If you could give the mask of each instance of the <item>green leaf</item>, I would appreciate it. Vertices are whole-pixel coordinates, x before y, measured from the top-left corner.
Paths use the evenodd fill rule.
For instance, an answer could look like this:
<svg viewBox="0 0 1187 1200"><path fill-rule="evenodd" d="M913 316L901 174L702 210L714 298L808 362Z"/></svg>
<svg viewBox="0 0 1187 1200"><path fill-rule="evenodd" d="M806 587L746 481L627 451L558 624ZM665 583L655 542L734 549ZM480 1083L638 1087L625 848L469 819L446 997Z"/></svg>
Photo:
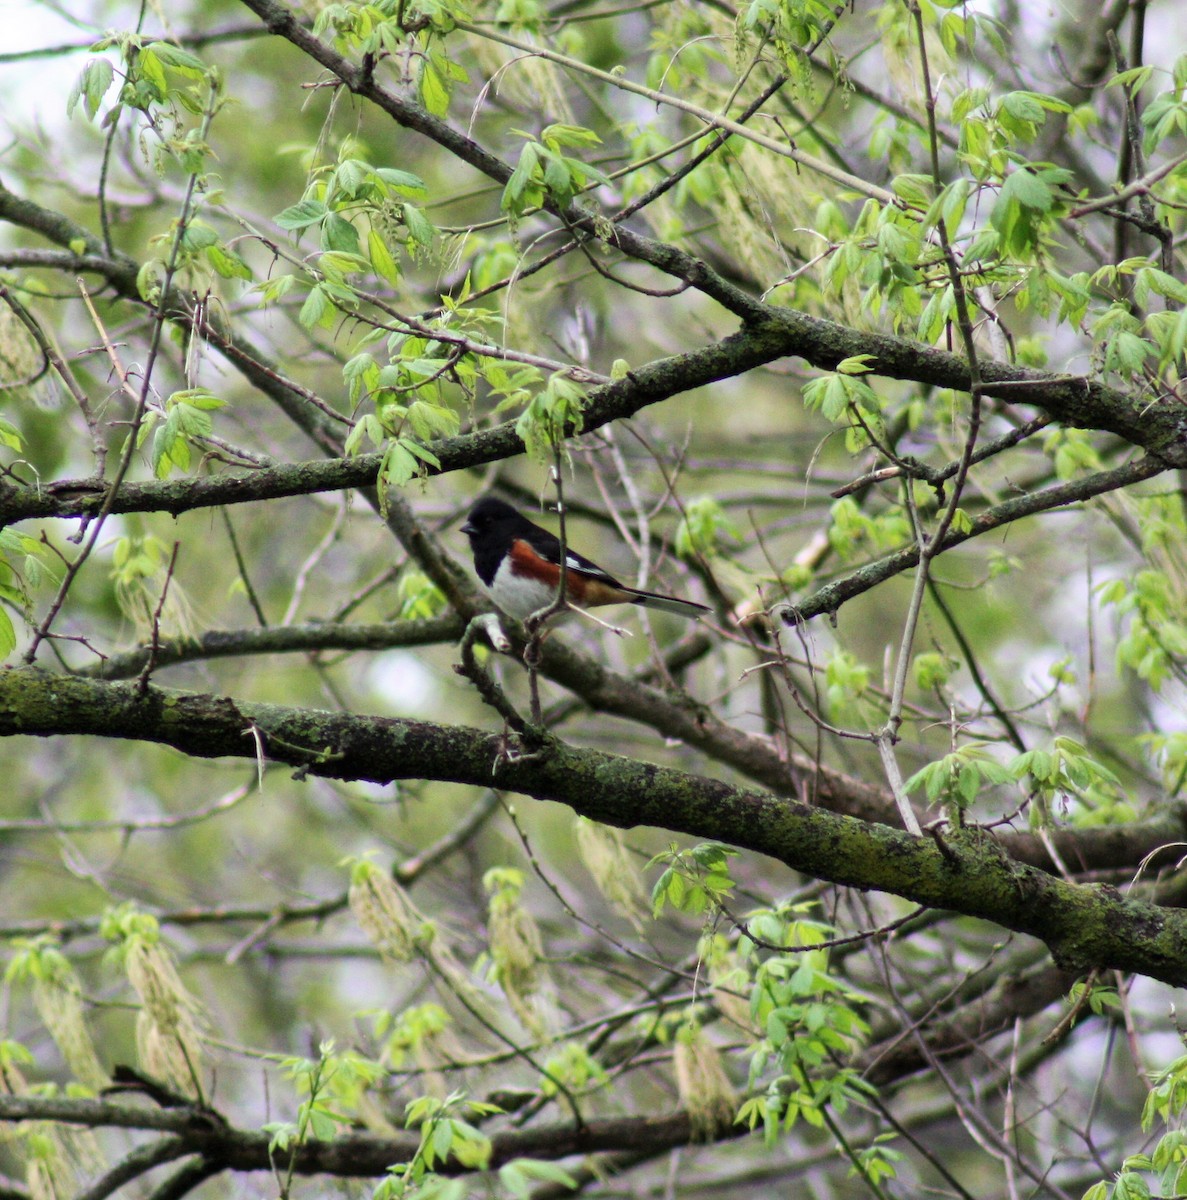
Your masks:
<svg viewBox="0 0 1187 1200"><path fill-rule="evenodd" d="M518 1158L504 1165L498 1172L500 1181L516 1200L525 1200L531 1193L528 1181L537 1181L556 1184L566 1188L575 1189L579 1186L577 1180L559 1164L547 1161L528 1158Z"/></svg>
<svg viewBox="0 0 1187 1200"><path fill-rule="evenodd" d="M166 399L166 407L181 404L204 411L215 411L227 406L227 402L216 396L204 388L183 389L173 393Z"/></svg>
<svg viewBox="0 0 1187 1200"><path fill-rule="evenodd" d="M23 440L18 429L7 420L0 416L0 444L18 452L23 449Z"/></svg>
<svg viewBox="0 0 1187 1200"><path fill-rule="evenodd" d="M299 313L298 320L303 327L308 328L319 326L327 327L333 321L334 308L328 297L323 285L317 284L312 288Z"/></svg>
<svg viewBox="0 0 1187 1200"><path fill-rule="evenodd" d="M601 138L593 131L585 127L558 123L547 126L541 131L540 140L550 147L575 146L593 146L601 144Z"/></svg>
<svg viewBox="0 0 1187 1200"><path fill-rule="evenodd" d="M519 214L539 200L539 188L533 186L540 161L541 149L538 143L528 141L523 148L518 162L504 189L501 201L501 211Z"/></svg>
<svg viewBox="0 0 1187 1200"><path fill-rule="evenodd" d="M100 104L112 84L114 77L114 69L108 59L100 57L88 61L70 93L67 102L67 116L72 117L80 99L84 101L84 109L89 119L94 119Z"/></svg>
<svg viewBox="0 0 1187 1200"><path fill-rule="evenodd" d="M379 178L399 192L423 194L427 191L425 183L417 176L409 172L392 168L379 168L375 171Z"/></svg>
<svg viewBox="0 0 1187 1200"><path fill-rule="evenodd" d="M406 202L403 206L403 218L412 239L422 245L428 247L432 245L436 230L418 207Z"/></svg>
<svg viewBox="0 0 1187 1200"><path fill-rule="evenodd" d="M155 303L159 295L162 265L158 259L149 259L144 262L138 270L136 279L137 289L141 299L150 304Z"/></svg>
<svg viewBox="0 0 1187 1200"><path fill-rule="evenodd" d="M250 268L237 252L221 244L206 247L204 251L205 256L219 276L226 279L235 278L251 280L253 276Z"/></svg>
<svg viewBox="0 0 1187 1200"><path fill-rule="evenodd" d="M919 174L903 174L895 177L891 182L891 186L894 193L909 204L925 209L929 207L932 197L933 182L930 176Z"/></svg>
<svg viewBox="0 0 1187 1200"><path fill-rule="evenodd" d="M430 450L411 438L403 437L399 439L401 447L420 461L439 470L441 466L439 458Z"/></svg>
<svg viewBox="0 0 1187 1200"><path fill-rule="evenodd" d="M571 199L575 189L574 180L566 159L557 152L546 150L541 153L544 166L543 181L546 189L551 193L558 204L565 205Z"/></svg>
<svg viewBox="0 0 1187 1200"><path fill-rule="evenodd" d="M6 658L16 647L17 641L15 629L5 607L0 606L0 659Z"/></svg>
<svg viewBox="0 0 1187 1200"><path fill-rule="evenodd" d="M1026 208L1045 213L1050 210L1053 201L1052 192L1045 182L1028 169L1021 169L1008 176L1003 186L1002 196L1015 201Z"/></svg>
<svg viewBox="0 0 1187 1200"><path fill-rule="evenodd" d="M328 190L335 190L352 199L357 198L360 192L367 185L371 172L368 165L356 159L348 159L341 162L333 173L333 181Z"/></svg>
<svg viewBox="0 0 1187 1200"><path fill-rule="evenodd" d="M331 212L326 217L322 225L321 244L323 250L358 255L359 249L359 235L353 224L339 213Z"/></svg>
<svg viewBox="0 0 1187 1200"><path fill-rule="evenodd" d="M1114 75L1108 80L1106 87L1121 86L1129 88L1135 94L1143 88L1153 74L1155 68L1151 65L1147 65L1128 69Z"/></svg>
<svg viewBox="0 0 1187 1200"><path fill-rule="evenodd" d="M136 67L138 72L152 88L158 101L164 99L168 92L168 85L163 66L161 60L153 50L145 47L136 58Z"/></svg>
<svg viewBox="0 0 1187 1200"><path fill-rule="evenodd" d="M376 274L393 285L399 282L400 273L398 266L381 234L376 229L371 229L368 234L367 247L371 265Z"/></svg>
<svg viewBox="0 0 1187 1200"><path fill-rule="evenodd" d="M379 478L382 493L383 485L393 487L402 487L418 474L420 466L417 458L401 440L390 441L381 463Z"/></svg>
<svg viewBox="0 0 1187 1200"><path fill-rule="evenodd" d="M200 78L205 75L207 68L201 59L187 50L166 41L155 41L150 43L152 55L163 64L187 77Z"/></svg>
<svg viewBox="0 0 1187 1200"><path fill-rule="evenodd" d="M281 212L275 219L276 224L287 230L299 230L322 221L328 212L326 205L320 200L313 198L307 198Z"/></svg>
<svg viewBox="0 0 1187 1200"><path fill-rule="evenodd" d="M419 82L420 100L431 115L444 118L448 111L451 89L449 83L430 58L423 59Z"/></svg>

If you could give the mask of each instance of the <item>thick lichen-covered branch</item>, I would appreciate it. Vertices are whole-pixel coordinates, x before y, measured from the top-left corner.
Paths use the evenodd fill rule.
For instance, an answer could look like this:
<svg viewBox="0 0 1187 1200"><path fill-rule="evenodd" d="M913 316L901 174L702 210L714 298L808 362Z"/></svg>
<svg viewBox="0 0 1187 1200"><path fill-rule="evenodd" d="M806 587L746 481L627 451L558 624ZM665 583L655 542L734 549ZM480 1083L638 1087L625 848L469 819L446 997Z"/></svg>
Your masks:
<svg viewBox="0 0 1187 1200"><path fill-rule="evenodd" d="M994 838L973 829L942 843L761 792L652 764L548 740L529 754L507 756L503 738L477 729L417 721L323 712L178 691L49 675L28 668L0 674L0 735L86 735L160 743L194 756L252 758L261 744L269 759L294 765L302 773L383 783L412 777L487 786L491 783L540 799L559 801L590 818L620 827L651 825L760 852L808 874L837 883L889 892L919 903L978 917L1045 941L1060 966L1082 972L1094 967L1131 971L1177 985L1187 984L1187 914L1124 896L1113 887L1075 884L1009 858Z"/></svg>

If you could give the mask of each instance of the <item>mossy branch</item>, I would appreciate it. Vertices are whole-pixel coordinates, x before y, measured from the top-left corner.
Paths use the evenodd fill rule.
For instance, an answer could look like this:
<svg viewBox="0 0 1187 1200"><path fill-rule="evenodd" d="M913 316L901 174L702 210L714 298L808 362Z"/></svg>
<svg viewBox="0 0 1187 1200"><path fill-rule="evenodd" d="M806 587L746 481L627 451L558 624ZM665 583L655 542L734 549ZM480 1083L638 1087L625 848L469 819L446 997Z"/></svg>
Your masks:
<svg viewBox="0 0 1187 1200"><path fill-rule="evenodd" d="M1061 968L1083 972L1095 967L1135 972L1178 986L1187 985L1187 913L1130 898L1109 886L1075 884L1009 858L994 838L976 831L947 842L943 854L934 843L893 829L706 777L552 741L537 755L507 760L498 737L483 730L418 721L323 712L150 687L142 696L135 685L47 675L31 668L0 673L0 735L86 735L160 743L197 757L253 758L257 731L271 760L295 765L304 774L383 783L417 777L486 786L496 771L498 786L540 799L565 803L584 816L623 828L649 825L758 851L822 880L892 893L918 903L977 917L1045 941Z"/></svg>

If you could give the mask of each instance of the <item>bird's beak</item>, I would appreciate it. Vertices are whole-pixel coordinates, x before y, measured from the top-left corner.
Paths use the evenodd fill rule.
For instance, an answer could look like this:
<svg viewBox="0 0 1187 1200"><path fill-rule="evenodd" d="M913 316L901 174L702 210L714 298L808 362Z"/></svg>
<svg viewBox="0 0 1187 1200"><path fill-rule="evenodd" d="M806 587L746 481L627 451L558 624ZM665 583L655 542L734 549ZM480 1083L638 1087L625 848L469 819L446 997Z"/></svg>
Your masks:
<svg viewBox="0 0 1187 1200"><path fill-rule="evenodd" d="M460 527L460 531L468 535L472 535L478 531L468 520Z"/></svg>

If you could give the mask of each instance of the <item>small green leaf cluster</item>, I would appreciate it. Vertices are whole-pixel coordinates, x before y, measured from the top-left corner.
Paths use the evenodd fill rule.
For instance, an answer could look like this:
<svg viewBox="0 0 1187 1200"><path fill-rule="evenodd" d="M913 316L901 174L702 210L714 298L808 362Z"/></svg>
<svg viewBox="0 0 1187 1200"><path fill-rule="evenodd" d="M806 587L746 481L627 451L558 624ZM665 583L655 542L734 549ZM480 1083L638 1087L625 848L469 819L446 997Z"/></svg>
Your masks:
<svg viewBox="0 0 1187 1200"><path fill-rule="evenodd" d="M1091 326L1094 343L1094 357L1099 370L1115 372L1125 379L1143 380L1153 358L1159 371L1166 371L1181 360L1187 345L1187 286L1145 259L1131 258L1116 264L1106 264L1090 275L1091 285L1107 294L1127 293L1097 315Z"/></svg>
<svg viewBox="0 0 1187 1200"><path fill-rule="evenodd" d="M117 540L112 550L110 575L120 611L139 628L151 621L161 595L159 584L163 583L171 557L170 551L164 542L152 535L128 535Z"/></svg>
<svg viewBox="0 0 1187 1200"><path fill-rule="evenodd" d="M651 898L653 915L658 917L668 904L679 911L700 915L715 909L721 901L731 894L735 884L729 871L728 860L739 852L718 843L706 843L687 850L679 850L674 846L651 860L648 867L663 862L669 863L652 888Z"/></svg>
<svg viewBox="0 0 1187 1200"><path fill-rule="evenodd" d="M823 283L828 292L842 298L850 286L860 289L862 307L873 317L889 314L893 328L900 331L909 320L918 319L923 309L922 290L924 262L932 252L925 249L922 239L924 230L917 216L894 205L881 205L871 200L863 205L852 225L838 203L830 198L817 205L815 227L834 244L823 273ZM896 181L901 189L909 176L899 176ZM928 193L920 191L919 196L925 204Z"/></svg>
<svg viewBox="0 0 1187 1200"><path fill-rule="evenodd" d="M118 905L110 907L104 911L100 921L99 934L102 939L115 943L113 953L120 958L130 943L138 941L149 946L154 946L160 942L159 923L155 917L139 909L129 900Z"/></svg>
<svg viewBox="0 0 1187 1200"><path fill-rule="evenodd" d="M321 37L330 31L335 47L345 53L370 56L375 59L388 56L410 59L415 75L419 100L432 115L441 117L446 115L454 86L470 78L465 68L448 58L441 36L454 28L456 17L462 15L464 6L445 0L377 0L373 3L332 3L320 8L314 24L315 36Z"/></svg>
<svg viewBox="0 0 1187 1200"><path fill-rule="evenodd" d="M739 12L738 25L741 34L757 34L772 44L779 53L785 67L790 71L802 94L812 96L811 75L801 51L818 44L836 21L834 6L823 0L753 0Z"/></svg>
<svg viewBox="0 0 1187 1200"><path fill-rule="evenodd" d="M1040 253L1050 234L1051 219L1062 211L1061 188L1073 178L1068 170L1046 163L1028 161L1017 148L1034 140L1044 127L1048 113L1069 114L1072 106L1058 97L1031 91L1011 91L993 102L986 88L971 87L953 97L950 118L960 132L960 157L977 184L995 188L998 194L990 211L990 228L996 239L992 245L975 237L965 256L972 258L990 258L999 253L1027 262Z"/></svg>
<svg viewBox="0 0 1187 1200"><path fill-rule="evenodd" d="M1148 156L1165 141L1187 133L1187 55L1182 55L1172 65L1172 87L1156 96L1141 112L1141 121L1146 130L1143 142L1144 151ZM1144 84L1152 68L1144 67L1117 75L1111 82L1129 87L1135 92Z"/></svg>
<svg viewBox="0 0 1187 1200"><path fill-rule="evenodd" d="M558 371L550 376L545 387L533 395L516 422L515 431L523 442L528 456L540 463L551 463L557 448L561 446L566 438L581 433L584 421L584 409L587 399L585 391L564 372Z"/></svg>
<svg viewBox="0 0 1187 1200"><path fill-rule="evenodd" d="M87 117L91 121L97 115L100 105L114 81L114 69L110 60L104 57L96 57L88 60L68 95L67 106L67 115L72 118L81 100Z"/></svg>
<svg viewBox="0 0 1187 1200"><path fill-rule="evenodd" d="M452 1023L452 1019L443 1007L433 1001L404 1008L397 1017L385 1009L375 1013L373 1019L373 1032L381 1047L380 1060L393 1070L400 1070L410 1057L419 1064L424 1049L442 1036Z"/></svg>
<svg viewBox="0 0 1187 1200"><path fill-rule="evenodd" d="M182 267L192 267L202 262L208 265L222 278L237 278L250 281L253 277L251 269L239 253L232 247L225 244L214 227L200 218L194 217L187 222L179 239L177 266ZM200 170L201 164L196 162L193 169Z"/></svg>
<svg viewBox="0 0 1187 1200"><path fill-rule="evenodd" d="M1009 770L1033 789L1051 796L1073 796L1089 800L1097 793L1116 796L1121 794L1121 784L1114 772L1091 756L1083 745L1070 737L1062 736L1055 738L1050 751L1029 751L1019 755L1009 763Z"/></svg>
<svg viewBox="0 0 1187 1200"><path fill-rule="evenodd" d="M190 272L195 288L208 286L204 281L213 279L211 272L223 279L253 280L254 275L250 266L234 247L227 243L213 226L200 217L192 215L180 227L176 224L170 229L150 239L150 245L158 246L160 253L146 258L137 271L137 291L145 303L158 304L171 261L173 270ZM200 174L203 166L202 156L198 156L186 166L194 174ZM201 201L210 206L217 202L217 193L206 191Z"/></svg>
<svg viewBox="0 0 1187 1200"><path fill-rule="evenodd" d="M198 130L184 128L184 114L210 116L217 108L222 85L221 74L191 52L165 41L122 32L105 36L91 47L96 52L115 48L121 57L122 81L116 103L111 105L100 123L103 128L115 127L126 110L141 111L147 119L140 140L146 151L149 134L153 139L152 161L159 174L171 159L188 175L201 174L212 151ZM72 117L81 102L87 118L94 120L118 73L106 56L87 60L67 99L67 114Z"/></svg>
<svg viewBox="0 0 1187 1200"><path fill-rule="evenodd" d="M812 380L803 388L802 395L808 409L819 409L828 421L846 426L846 449L855 452L869 445L871 434L880 441L884 438L885 430L882 418L882 402L872 387L859 376L874 368L869 365L872 355L860 355L842 361L835 371Z"/></svg>
<svg viewBox="0 0 1187 1200"><path fill-rule="evenodd" d="M397 168L377 167L358 156L359 147L348 139L343 145L339 163L318 170L302 200L284 210L274 218L280 227L297 235L316 227L322 252L364 258L363 270L368 266L391 283L400 275L387 243L402 229L399 239L410 253L432 246L436 231L414 200L425 198L426 186L418 176ZM365 253L355 221L364 215L370 224Z"/></svg>
<svg viewBox="0 0 1187 1200"><path fill-rule="evenodd" d="M1012 171L1005 177L990 213L990 224L999 237L1002 251L1017 258L1024 258L1040 252L1049 234L1049 218L1056 211L1059 189L1074 177L1069 170L1047 164L1027 164Z"/></svg>
<svg viewBox="0 0 1187 1200"><path fill-rule="evenodd" d="M1128 498L1133 507L1134 520L1144 553L1151 557L1177 553L1187 540L1187 517L1177 491Z"/></svg>
<svg viewBox="0 0 1187 1200"><path fill-rule="evenodd" d="M571 1096L580 1096L609 1087L611 1080L603 1066L596 1060L585 1046L577 1042L570 1041L563 1044L544 1061L544 1072L538 1084L542 1094L549 1097L558 1096L562 1084Z"/></svg>
<svg viewBox="0 0 1187 1200"><path fill-rule="evenodd" d="M866 696L870 685L870 668L850 651L837 647L829 656L825 665L825 697L827 713L836 721L851 715L858 716L860 704Z"/></svg>
<svg viewBox="0 0 1187 1200"><path fill-rule="evenodd" d="M681 518L673 537L673 546L677 555L711 572L715 587L723 595L749 609L760 583L772 580L769 573L761 575L747 567L733 552L733 544L741 541L740 531L721 504L712 496L700 495L682 505ZM803 587L811 576L810 568L793 562L776 581L784 588Z"/></svg>
<svg viewBox="0 0 1187 1200"><path fill-rule="evenodd" d="M984 742L970 742L917 771L903 785L908 793L923 787L929 803L952 803L962 810L969 808L987 787L1018 783L1037 801L1077 799L1091 811L1103 804L1111 808L1123 795L1120 779L1108 768L1093 758L1082 744L1065 735L1054 738L1050 748L1024 751L1004 763L992 758Z"/></svg>
<svg viewBox="0 0 1187 1200"><path fill-rule="evenodd" d="M852 496L845 496L834 502L829 511L831 519L828 530L828 538L831 546L844 561L851 561L863 550L877 554L902 546L911 536L910 522L907 515L900 506L892 506L880 512L870 513L863 510Z"/></svg>
<svg viewBox="0 0 1187 1200"><path fill-rule="evenodd" d="M922 690L930 691L946 687L954 670L960 666L960 662L947 654L935 652L922 652L914 657L912 665L916 684Z"/></svg>
<svg viewBox="0 0 1187 1200"><path fill-rule="evenodd" d="M574 1190L579 1187L578 1181L560 1165L552 1162L524 1157L512 1160L498 1169L498 1180L504 1191L515 1200L529 1200L535 1189L531 1186L535 1183L552 1184Z"/></svg>
<svg viewBox="0 0 1187 1200"><path fill-rule="evenodd" d="M904 788L908 793L923 786L929 804L940 802L955 804L961 810L970 807L985 786L1012 783L1018 777L1005 766L991 757L984 742L970 742L918 771L905 782Z"/></svg>
<svg viewBox="0 0 1187 1200"><path fill-rule="evenodd" d="M1117 301L1096 316L1091 325L1094 339L1094 357L1100 371L1113 373L1128 381L1141 379L1144 375L1147 362L1154 350L1141 335L1142 322L1127 303Z"/></svg>
<svg viewBox="0 0 1187 1200"><path fill-rule="evenodd" d="M401 574L396 585L396 618L400 620L415 620L432 618L443 612L447 604L444 595L422 570L407 568Z"/></svg>
<svg viewBox="0 0 1187 1200"><path fill-rule="evenodd" d="M286 1077L292 1081L298 1094L304 1097L298 1107L296 1123L274 1122L263 1127L271 1135L270 1150L282 1151L308 1140L330 1141L345 1127L351 1126L360 1096L385 1077L386 1071L381 1065L351 1050L338 1052L332 1039L320 1043L318 1058L291 1057L282 1059L280 1065Z"/></svg>
<svg viewBox="0 0 1187 1200"><path fill-rule="evenodd" d="M14 938L7 943L13 954L5 968L4 979L6 983L55 982L60 979L72 977L74 973L69 961L62 952L56 936L46 934L30 938Z"/></svg>
<svg viewBox="0 0 1187 1200"><path fill-rule="evenodd" d="M1085 431L1068 428L1059 428L1049 432L1043 442L1043 451L1052 459L1057 477L1063 481L1084 473L1100 470L1102 465L1098 449Z"/></svg>
<svg viewBox="0 0 1187 1200"><path fill-rule="evenodd" d="M343 372L352 405L365 394L374 402L378 435L368 434L373 444L380 444L385 437L408 431L425 441L457 434L461 420L449 402L445 387L449 381L472 380L477 372L473 361L464 362L448 343L425 337L393 337L389 342L390 361L383 367L364 350L346 362ZM354 453L359 439L365 435L356 427L348 441L347 453Z"/></svg>
<svg viewBox="0 0 1187 1200"><path fill-rule="evenodd" d="M849 1172L850 1177L861 1177L877 1188L883 1181L897 1178L897 1164L905 1158L902 1153L892 1148L889 1144L897 1139L898 1133L884 1133L876 1136L867 1146L854 1148L853 1155L854 1161Z"/></svg>
<svg viewBox="0 0 1187 1200"><path fill-rule="evenodd" d="M864 1103L873 1092L854 1069L840 1064L865 1040L870 1028L857 1009L862 997L831 973L827 948L812 948L832 935L831 927L805 916L811 905L793 904L751 914L747 920L747 933L740 939L739 956L753 962L754 979L750 1008L755 1025L764 1033L751 1055L749 1088L753 1090L765 1080L765 1091L744 1103L737 1118L754 1130L761 1124L769 1144L794 1127L801 1118L816 1128L825 1125L825 1110L842 1117L852 1103Z"/></svg>
<svg viewBox="0 0 1187 1200"><path fill-rule="evenodd" d="M31 620L33 596L45 577L53 577L46 564L47 547L36 539L13 528L0 529L0 660L8 656L16 647L17 641L15 627L6 606L10 606L20 612L26 621Z"/></svg>
<svg viewBox="0 0 1187 1200"><path fill-rule="evenodd" d="M360 299L349 277L368 271L390 283L399 282L400 268L389 247L400 242L408 254L419 254L433 245L436 229L410 197L423 197L426 185L415 174L393 168L377 167L352 154L355 146L347 141L340 163L317 174L302 200L279 213L275 219L279 226L298 235L316 227L321 251L309 273L312 284L298 316L304 328L331 328L339 312L354 312ZM275 303L297 283L295 276L285 274L258 285L263 303ZM365 219L366 227L365 245L357 223Z"/></svg>
<svg viewBox="0 0 1187 1200"><path fill-rule="evenodd" d="M163 414L154 408L146 413L137 435L137 445L141 447L154 428L151 457L154 474L158 478L167 478L175 468L183 472L190 470L193 450L196 442L213 434L213 423L211 413L225 407L226 403L201 386L175 392L165 399Z"/></svg>
<svg viewBox="0 0 1187 1200"><path fill-rule="evenodd" d="M379 480L383 487L401 486L414 477L424 475L428 467L440 468L439 458L424 442L456 433L460 425L458 414L449 404L440 402L439 396L415 399L405 405L398 398L421 389L424 384L409 381L418 378L426 380L430 369L439 376L448 366L448 361L417 358L382 368L365 352L350 360L345 369L352 388L367 383L376 407L376 412L365 414L357 420L345 442L345 453L352 456L362 453L369 446L384 450Z"/></svg>
<svg viewBox="0 0 1187 1200"><path fill-rule="evenodd" d="M435 1173L437 1167L451 1160L470 1170L484 1170L488 1166L492 1149L490 1139L466 1119L464 1115L487 1116L501 1111L497 1106L467 1099L463 1092L455 1091L443 1099L426 1096L410 1103L406 1111L406 1128L419 1127L420 1145L410 1162L389 1167L389 1176L373 1190L373 1200L398 1200L415 1195L418 1200L461 1200L467 1193L466 1180L443 1178Z"/></svg>
<svg viewBox="0 0 1187 1200"><path fill-rule="evenodd" d="M1115 987L1095 983L1090 986L1083 981L1079 981L1070 988L1067 1000L1069 1006L1074 1009L1086 1002L1091 1012L1099 1016L1118 1014L1122 1008L1122 1003Z"/></svg>
<svg viewBox="0 0 1187 1200"><path fill-rule="evenodd" d="M714 497L702 494L686 502L683 507L681 520L676 530L673 543L676 554L684 560L711 559L718 557L728 543L739 540L741 535L736 525Z"/></svg>
<svg viewBox="0 0 1187 1200"><path fill-rule="evenodd" d="M345 364L343 373L351 403L357 404L365 395L373 401L376 410L359 418L345 441L347 455L360 454L368 445L385 451L380 480L388 486L399 486L441 464L427 443L457 434L461 419L451 400L458 384L467 395L488 361L463 352L452 343L431 337L391 334L387 340L388 364L383 366L364 348Z"/></svg>
<svg viewBox="0 0 1187 1200"><path fill-rule="evenodd" d="M942 47L951 55L956 55L962 43L971 51L983 35L998 55L1006 59L1009 54L999 28L999 22L989 15L971 11L958 0L933 0L933 4L922 5L923 9L933 22L938 14L928 11L933 8L940 9L961 10L945 12L939 21L939 30Z"/></svg>
<svg viewBox="0 0 1187 1200"><path fill-rule="evenodd" d="M1168 1128L1149 1152L1127 1156L1113 1181L1098 1181L1084 1192L1083 1200L1150 1200L1152 1196L1175 1197L1187 1193L1187 1131L1180 1128ZM1180 1120L1187 1105L1187 1054L1175 1059L1158 1074L1143 1106L1141 1124L1143 1131L1149 1133L1156 1120L1167 1125ZM1157 1175L1157 1191L1151 1185L1151 1175Z"/></svg>
<svg viewBox="0 0 1187 1200"><path fill-rule="evenodd" d="M116 121L123 106L147 112L174 102L194 114L204 112L206 86L217 82L210 68L193 53L166 41L149 39L131 33L118 33L101 39L91 48L96 52L116 48L122 59L123 79L118 102L106 115L102 123L106 127ZM72 117L81 101L88 119L94 119L115 78L115 69L106 57L88 59L68 96L67 115Z"/></svg>
<svg viewBox="0 0 1187 1200"><path fill-rule="evenodd" d="M547 200L559 208L566 208L576 195L592 185L609 184L610 180L601 170L581 160L564 154L566 148L596 146L602 140L592 131L580 126L553 123L542 131L539 140L527 133L520 134L526 139L516 166L503 191L500 209L513 218L524 215L529 209L539 208Z"/></svg>
<svg viewBox="0 0 1187 1200"><path fill-rule="evenodd" d="M1130 618L1127 629L1116 645L1117 666L1127 668L1159 692L1169 678L1181 674L1183 661L1187 654L1187 622L1184 618L1183 600L1167 572L1151 568L1137 572L1130 578L1119 578L1101 585L1098 590L1101 603L1115 608L1119 615Z"/></svg>

